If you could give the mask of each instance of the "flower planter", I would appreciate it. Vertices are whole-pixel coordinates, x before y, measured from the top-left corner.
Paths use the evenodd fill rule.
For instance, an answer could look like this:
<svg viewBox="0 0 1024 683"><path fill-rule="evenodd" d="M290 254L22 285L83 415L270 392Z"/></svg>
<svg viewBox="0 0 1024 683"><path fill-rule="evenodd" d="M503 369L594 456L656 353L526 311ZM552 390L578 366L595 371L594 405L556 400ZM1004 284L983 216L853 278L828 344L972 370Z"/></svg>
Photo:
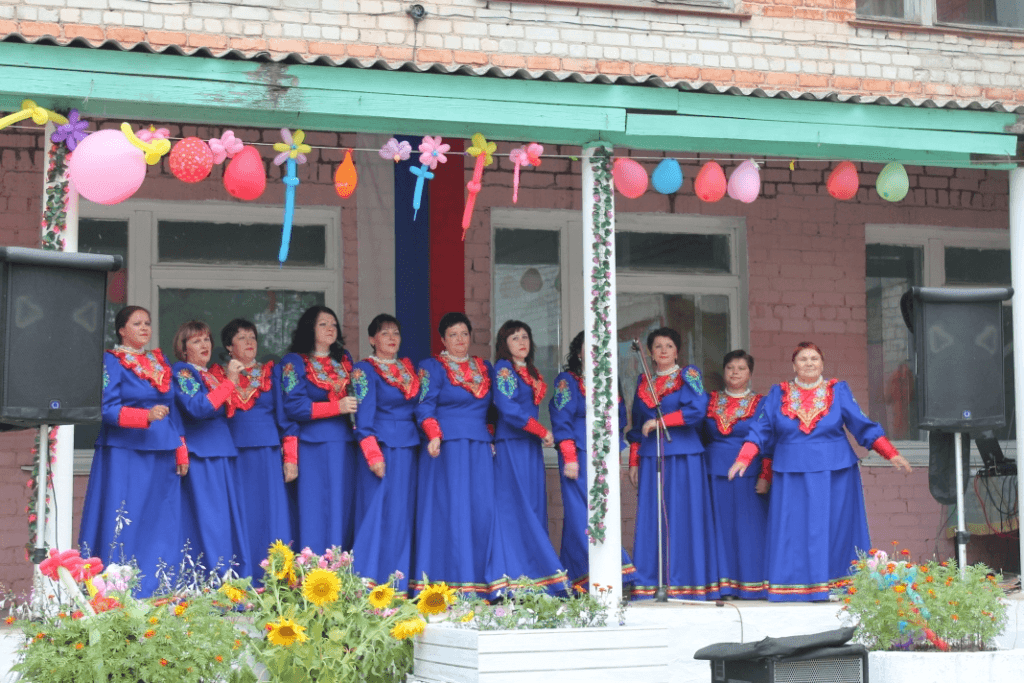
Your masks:
<svg viewBox="0 0 1024 683"><path fill-rule="evenodd" d="M455 628L434 624L414 639L414 667L411 680L427 683L511 683L574 682L656 683L669 681L669 630L661 627L637 627L482 631Z"/></svg>
<svg viewBox="0 0 1024 683"><path fill-rule="evenodd" d="M992 681L1018 681L1024 671L1024 649L978 652L943 653L935 652L869 652L869 680L873 683L906 683L910 681L973 681L978 683Z"/></svg>

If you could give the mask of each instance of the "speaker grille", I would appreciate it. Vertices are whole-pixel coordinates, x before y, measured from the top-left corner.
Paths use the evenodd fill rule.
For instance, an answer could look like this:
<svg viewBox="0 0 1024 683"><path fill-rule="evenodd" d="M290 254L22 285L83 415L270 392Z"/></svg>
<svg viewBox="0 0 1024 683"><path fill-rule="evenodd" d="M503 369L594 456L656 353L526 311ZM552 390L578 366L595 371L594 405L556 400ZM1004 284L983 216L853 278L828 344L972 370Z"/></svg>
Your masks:
<svg viewBox="0 0 1024 683"><path fill-rule="evenodd" d="M854 658L809 660L797 662L776 663L774 669L774 683L863 683L863 660L859 657Z"/></svg>

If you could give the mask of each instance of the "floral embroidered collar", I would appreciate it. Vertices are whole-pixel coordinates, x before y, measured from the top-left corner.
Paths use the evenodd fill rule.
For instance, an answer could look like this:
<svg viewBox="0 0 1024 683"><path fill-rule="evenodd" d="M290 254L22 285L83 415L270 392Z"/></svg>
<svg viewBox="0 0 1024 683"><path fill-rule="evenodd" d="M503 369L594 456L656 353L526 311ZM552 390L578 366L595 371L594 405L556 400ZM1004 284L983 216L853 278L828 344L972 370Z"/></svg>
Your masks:
<svg viewBox="0 0 1024 683"><path fill-rule="evenodd" d="M302 354L306 367L306 376L311 383L329 393L328 401L336 401L346 397L352 368L352 364L347 354L340 363L329 356L317 356L310 354Z"/></svg>
<svg viewBox="0 0 1024 683"><path fill-rule="evenodd" d="M800 430L806 434L810 434L822 417L829 413L834 399L834 386L838 380L831 379L809 389L803 389L790 382L782 382L780 386L782 393L781 411L785 415L800 422Z"/></svg>
<svg viewBox="0 0 1024 683"><path fill-rule="evenodd" d="M657 399L661 398L680 389L683 383L683 377L678 368L673 373L662 376L656 376L654 380L655 391L657 392ZM649 384L645 379L641 379L638 389L638 396L648 408L654 408L658 401L651 395Z"/></svg>
<svg viewBox="0 0 1024 683"><path fill-rule="evenodd" d="M480 399L487 395L490 389L490 378L483 360L477 357L471 357L466 361L460 363L443 353L437 356L437 360L445 367L450 384L463 388L476 398Z"/></svg>
<svg viewBox="0 0 1024 683"><path fill-rule="evenodd" d="M708 418L713 419L722 435L729 435L737 422L753 417L762 395L750 393L739 397L730 396L725 391L719 392L715 391L710 394L707 413Z"/></svg>
<svg viewBox="0 0 1024 683"><path fill-rule="evenodd" d="M250 410L255 404L261 394L271 390L274 364L271 360L265 364L256 362L251 366L243 369L239 374L239 379L232 397L232 402L235 408L244 411ZM226 372L223 366L216 365L210 371L221 381L226 379Z"/></svg>
<svg viewBox="0 0 1024 683"><path fill-rule="evenodd" d="M366 359L374 368L380 377L391 386L400 390L405 399L409 400L417 395L420 389L419 378L410 359L403 358L388 362L372 356Z"/></svg>
<svg viewBox="0 0 1024 683"><path fill-rule="evenodd" d="M585 384L583 376L574 374L576 373L568 372L577 382L578 386L581 396L586 397L586 391Z"/></svg>
<svg viewBox="0 0 1024 683"><path fill-rule="evenodd" d="M107 351L117 358L123 367L127 369L162 393L169 392L172 372L170 367L160 349L156 349L143 353L132 353L122 349Z"/></svg>
<svg viewBox="0 0 1024 683"><path fill-rule="evenodd" d="M524 364L522 367L515 365L516 372L531 389L533 394L532 398L535 405L539 405L545 395L547 390L547 386L542 376L534 377L530 374L528 369Z"/></svg>
<svg viewBox="0 0 1024 683"><path fill-rule="evenodd" d="M212 371L189 362L187 367L182 367L177 374L179 384L188 396L194 396L199 390L198 382L194 379L197 374L209 392L218 388L226 377L220 377ZM233 417L235 410L235 404L231 399L224 403L227 418Z"/></svg>

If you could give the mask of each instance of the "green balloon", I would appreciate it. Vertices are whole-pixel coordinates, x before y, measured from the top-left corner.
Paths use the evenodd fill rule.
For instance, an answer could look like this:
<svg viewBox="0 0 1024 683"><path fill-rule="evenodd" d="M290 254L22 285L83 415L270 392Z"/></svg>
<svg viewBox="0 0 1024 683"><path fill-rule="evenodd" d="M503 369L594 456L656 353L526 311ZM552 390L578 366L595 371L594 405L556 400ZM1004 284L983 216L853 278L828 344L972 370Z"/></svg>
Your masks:
<svg viewBox="0 0 1024 683"><path fill-rule="evenodd" d="M905 198L909 190L909 178L903 165L898 162L890 162L881 171L876 182L876 189L880 197L891 202L898 202Z"/></svg>

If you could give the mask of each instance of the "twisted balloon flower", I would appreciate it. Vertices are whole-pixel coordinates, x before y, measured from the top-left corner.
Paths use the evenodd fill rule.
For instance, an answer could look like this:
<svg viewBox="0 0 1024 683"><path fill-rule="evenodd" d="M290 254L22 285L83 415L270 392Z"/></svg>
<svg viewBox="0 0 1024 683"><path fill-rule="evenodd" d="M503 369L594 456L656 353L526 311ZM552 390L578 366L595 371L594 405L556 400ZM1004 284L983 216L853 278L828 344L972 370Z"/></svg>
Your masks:
<svg viewBox="0 0 1024 683"><path fill-rule="evenodd" d="M284 219L281 246L279 252L279 263L283 266L289 251L294 209L295 188L300 182L296 174L296 163L306 163L307 159L306 154L311 152L312 148L304 142L304 131L298 129L293 136L289 129L282 127L281 133L284 142L274 143L274 150L280 153L274 158L273 163L279 166L287 161L286 174L282 180L286 185Z"/></svg>

